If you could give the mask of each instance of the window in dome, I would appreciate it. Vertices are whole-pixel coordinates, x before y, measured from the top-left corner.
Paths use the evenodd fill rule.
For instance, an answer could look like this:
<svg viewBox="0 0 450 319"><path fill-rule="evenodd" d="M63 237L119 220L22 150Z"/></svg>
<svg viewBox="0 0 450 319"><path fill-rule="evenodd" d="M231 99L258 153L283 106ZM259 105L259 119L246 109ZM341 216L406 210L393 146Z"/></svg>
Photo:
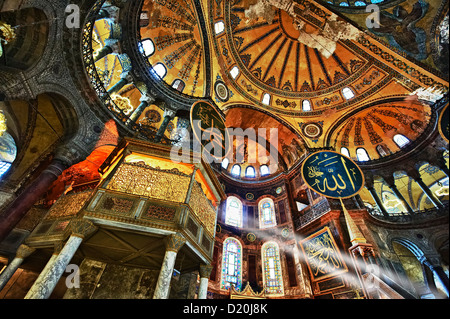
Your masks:
<svg viewBox="0 0 450 319"><path fill-rule="evenodd" d="M241 173L241 169L240 165L236 164L232 167L231 174L238 177L239 177Z"/></svg>
<svg viewBox="0 0 450 319"><path fill-rule="evenodd" d="M224 158L222 161L221 165L223 169L227 169L229 165L229 161L228 158Z"/></svg>
<svg viewBox="0 0 450 319"><path fill-rule="evenodd" d="M366 6L366 3L362 1L357 1L353 4L356 6Z"/></svg>
<svg viewBox="0 0 450 319"><path fill-rule="evenodd" d="M236 66L234 66L230 71L230 73L233 79L236 79L239 74L239 72L240 72L238 67Z"/></svg>
<svg viewBox="0 0 450 319"><path fill-rule="evenodd" d="M384 0L369 0L372 2L370 3L376 4L386 1Z"/></svg>
<svg viewBox="0 0 450 319"><path fill-rule="evenodd" d="M229 289L233 284L236 289L240 290L242 283L242 247L238 240L234 238L229 237L224 241L223 248L222 266L221 287L223 289Z"/></svg>
<svg viewBox="0 0 450 319"><path fill-rule="evenodd" d="M356 153L358 161L362 162L365 161L369 161L370 159L370 158L367 152L364 148L358 148L356 151Z"/></svg>
<svg viewBox="0 0 450 319"><path fill-rule="evenodd" d="M266 165L262 165L260 168L260 170L261 176L265 176L270 174L269 167Z"/></svg>
<svg viewBox="0 0 450 319"><path fill-rule="evenodd" d="M236 197L232 196L231 196L227 198L226 205L226 214L225 223L232 226L238 227L242 227L242 219L243 209L241 201Z"/></svg>
<svg viewBox="0 0 450 319"><path fill-rule="evenodd" d="M269 198L265 198L259 202L259 212L260 228L267 228L276 226L276 219L273 200Z"/></svg>
<svg viewBox="0 0 450 319"><path fill-rule="evenodd" d="M346 2L342 2L338 4L340 5L338 6L343 6L347 7L350 5Z"/></svg>
<svg viewBox="0 0 450 319"><path fill-rule="evenodd" d="M342 91L343 95L345 98L345 99L349 100L353 98L355 97L353 96L355 96L353 92L349 87L345 87Z"/></svg>
<svg viewBox="0 0 450 319"><path fill-rule="evenodd" d="M246 174L245 172L246 177L255 177L256 175L256 174L255 170L253 166L248 166L246 169Z"/></svg>
<svg viewBox="0 0 450 319"><path fill-rule="evenodd" d="M2 175L6 173L11 166L11 163L0 161L0 179L1 181Z"/></svg>
<svg viewBox="0 0 450 319"><path fill-rule="evenodd" d="M266 93L263 96L262 103L266 105L270 105L271 98L270 94Z"/></svg>
<svg viewBox="0 0 450 319"><path fill-rule="evenodd" d="M158 62L154 67L153 65L153 69L158 76L162 79L166 76L167 72L167 70L163 63Z"/></svg>
<svg viewBox="0 0 450 319"><path fill-rule="evenodd" d="M218 35L222 33L224 31L225 27L224 23L223 21L219 21L217 22L216 22L214 26L215 30L215 34Z"/></svg>
<svg viewBox="0 0 450 319"><path fill-rule="evenodd" d="M140 51L146 58L152 56L155 51L155 47L153 41L150 39L146 39L142 41L141 42Z"/></svg>
<svg viewBox="0 0 450 319"><path fill-rule="evenodd" d="M386 146L380 145L379 144L376 148L377 151L380 156L380 157L384 157L389 155L389 152Z"/></svg>
<svg viewBox="0 0 450 319"><path fill-rule="evenodd" d="M310 101L308 100L303 100L302 105L302 110L305 111L310 111L312 110Z"/></svg>
<svg viewBox="0 0 450 319"><path fill-rule="evenodd" d="M2 133L0 130L0 181L5 173L9 170L17 155L17 147L14 138L5 130L7 129L6 118L0 110L0 115L2 118L3 123Z"/></svg>
<svg viewBox="0 0 450 319"><path fill-rule="evenodd" d="M265 294L270 295L284 295L284 290L282 276L282 270L281 266L279 248L276 242L268 242L263 245L261 249L263 268L263 279L265 290Z"/></svg>
<svg viewBox="0 0 450 319"><path fill-rule="evenodd" d="M178 79L177 79L173 82L172 87L173 88L177 90L177 91L181 92L183 91L185 87L185 84L182 80Z"/></svg>
<svg viewBox="0 0 450 319"><path fill-rule="evenodd" d="M346 156L349 157L350 157L350 155L349 151L346 147L342 147L340 150L340 152L341 154Z"/></svg>
<svg viewBox="0 0 450 319"><path fill-rule="evenodd" d="M393 137L394 142L396 143L399 148L402 148L411 142L410 141L407 137L403 136L405 135L398 134Z"/></svg>

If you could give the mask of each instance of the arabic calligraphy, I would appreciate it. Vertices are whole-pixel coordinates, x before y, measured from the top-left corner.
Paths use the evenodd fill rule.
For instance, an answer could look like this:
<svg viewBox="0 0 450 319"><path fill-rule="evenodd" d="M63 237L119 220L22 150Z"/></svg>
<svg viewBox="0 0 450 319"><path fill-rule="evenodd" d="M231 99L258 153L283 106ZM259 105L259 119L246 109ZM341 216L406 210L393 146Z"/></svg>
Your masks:
<svg viewBox="0 0 450 319"><path fill-rule="evenodd" d="M358 166L350 159L338 153L330 151L323 151L310 155L304 162L302 169L303 178L310 188L318 193L328 197L337 198L347 198L355 195L360 191L364 184L364 178L362 173Z"/></svg>
<svg viewBox="0 0 450 319"><path fill-rule="evenodd" d="M347 267L343 261L341 256L328 227L325 228L301 242L302 248L305 254L311 274L315 280L322 279L326 277L334 276L340 273L347 271Z"/></svg>

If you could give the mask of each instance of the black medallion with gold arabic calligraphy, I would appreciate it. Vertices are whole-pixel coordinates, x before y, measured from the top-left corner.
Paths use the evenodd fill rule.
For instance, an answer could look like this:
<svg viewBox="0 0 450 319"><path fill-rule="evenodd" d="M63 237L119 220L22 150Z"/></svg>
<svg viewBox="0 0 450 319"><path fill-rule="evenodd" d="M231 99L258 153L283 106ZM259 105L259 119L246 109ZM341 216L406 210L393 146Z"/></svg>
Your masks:
<svg viewBox="0 0 450 319"><path fill-rule="evenodd" d="M192 105L190 115L191 125L196 139L200 142L203 147L208 147L211 152L211 155L217 158L223 158L226 154L227 139L229 138L224 121L216 109L207 101L197 101ZM214 156L219 153L219 156Z"/></svg>
<svg viewBox="0 0 450 319"><path fill-rule="evenodd" d="M448 102L447 104L442 110L439 119L439 131L441 135L445 140L448 144L449 140L449 113Z"/></svg>
<svg viewBox="0 0 450 319"><path fill-rule="evenodd" d="M339 153L332 151L320 151L309 156L303 163L301 172L303 179L312 190L324 196L332 198L348 198L358 194L363 187L365 182L363 173L356 163L349 158Z"/></svg>

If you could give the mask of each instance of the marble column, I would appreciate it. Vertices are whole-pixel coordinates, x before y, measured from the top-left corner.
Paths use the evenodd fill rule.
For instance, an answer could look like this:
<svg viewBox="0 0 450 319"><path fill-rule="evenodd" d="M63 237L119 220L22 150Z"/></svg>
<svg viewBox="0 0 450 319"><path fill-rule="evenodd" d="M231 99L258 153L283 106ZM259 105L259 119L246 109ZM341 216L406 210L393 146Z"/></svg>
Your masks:
<svg viewBox="0 0 450 319"><path fill-rule="evenodd" d="M209 279L210 276L212 271L212 265L208 264L202 264L199 269L200 277L200 283L198 293L198 299L207 299L207 294Z"/></svg>
<svg viewBox="0 0 450 319"><path fill-rule="evenodd" d="M111 95L112 95L118 92L126 85L131 82L132 82L132 79L128 71L124 73L122 73L120 77L120 80L109 89L108 90L107 92Z"/></svg>
<svg viewBox="0 0 450 319"><path fill-rule="evenodd" d="M167 128L170 121L174 118L176 114L176 110L167 109L167 107L164 112L164 119L161 125L156 134L155 138L155 142L160 142Z"/></svg>
<svg viewBox="0 0 450 319"><path fill-rule="evenodd" d="M181 234L178 233L171 235L166 238L166 251L154 293L153 299L167 299L169 295L170 289L170 284L173 273L175 262L178 252L185 243L186 239Z"/></svg>
<svg viewBox="0 0 450 319"><path fill-rule="evenodd" d="M61 175L63 171L70 166L57 159L55 159L49 165L29 186L25 188L22 192L5 210L0 216L0 242L4 240L7 236L22 219L42 195L47 191L54 181Z"/></svg>
<svg viewBox="0 0 450 319"><path fill-rule="evenodd" d="M5 270L1 273L0 278L0 291L2 290L17 270L25 259L35 251L35 249L22 244L23 245L20 245L16 253L16 255L14 259L9 263Z"/></svg>
<svg viewBox="0 0 450 319"><path fill-rule="evenodd" d="M140 104L133 112L130 116L128 122L127 120L127 124L129 124L137 121L143 112L150 104L155 102L155 98L152 97L152 96L145 94L140 98Z"/></svg>
<svg viewBox="0 0 450 319"><path fill-rule="evenodd" d="M438 263L439 262L434 262L425 257L424 257L419 261L423 264L429 268L435 276L440 282L442 286L445 290L445 292L449 297L449 278L446 274L443 269Z"/></svg>
<svg viewBox="0 0 450 319"><path fill-rule="evenodd" d="M376 191L373 184L373 180L366 179L366 187L370 193L372 197L376 203L378 207L383 215L384 216L389 216L389 215L381 200Z"/></svg>
<svg viewBox="0 0 450 319"><path fill-rule="evenodd" d="M44 269L43 274L33 285L24 299L45 299L49 298L60 279L84 238L95 232L97 228L90 221L83 219L73 219L68 226L72 233L59 254L52 256L52 257Z"/></svg>
<svg viewBox="0 0 450 319"><path fill-rule="evenodd" d="M386 182L391 189L399 200L401 201L403 205L407 210L410 215L414 215L414 211L410 205L398 189L396 185L395 186L395 181L394 177L390 178L385 178L383 177Z"/></svg>
<svg viewBox="0 0 450 319"><path fill-rule="evenodd" d="M417 183L424 193L430 200L434 205L437 209L443 207L442 203L440 201L433 193L429 188L424 182L420 174L421 173L416 170L409 170L411 171L407 171L408 176L409 176Z"/></svg>

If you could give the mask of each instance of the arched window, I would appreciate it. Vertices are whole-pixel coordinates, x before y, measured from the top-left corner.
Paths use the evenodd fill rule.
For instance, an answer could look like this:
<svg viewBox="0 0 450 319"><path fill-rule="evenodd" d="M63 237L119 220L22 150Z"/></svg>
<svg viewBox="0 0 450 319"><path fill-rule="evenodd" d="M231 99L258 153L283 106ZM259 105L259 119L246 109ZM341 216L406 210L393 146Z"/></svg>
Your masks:
<svg viewBox="0 0 450 319"><path fill-rule="evenodd" d="M179 79L175 79L173 83L172 84L172 88L173 88L180 92L184 92L183 91L185 87L185 83L181 80Z"/></svg>
<svg viewBox="0 0 450 319"><path fill-rule="evenodd" d="M401 134L398 134L393 137L394 142L396 143L399 148L401 148L407 145L411 141L408 138Z"/></svg>
<svg viewBox="0 0 450 319"><path fill-rule="evenodd" d="M389 155L389 153L386 147L382 145L378 145L376 148L377 151L380 156L380 157L384 157Z"/></svg>
<svg viewBox="0 0 450 319"><path fill-rule="evenodd" d="M155 51L155 47L153 41L150 39L143 39L145 40L141 41L140 51L146 58L152 56Z"/></svg>
<svg viewBox="0 0 450 319"><path fill-rule="evenodd" d="M311 104L309 100L303 100L302 103L302 110L305 111L311 111L312 107L311 109Z"/></svg>
<svg viewBox="0 0 450 319"><path fill-rule="evenodd" d="M346 6L346 7L350 5L346 2L342 2L338 5L342 6Z"/></svg>
<svg viewBox="0 0 450 319"><path fill-rule="evenodd" d="M239 177L241 173L241 169L240 165L236 164L232 167L231 174L238 177Z"/></svg>
<svg viewBox="0 0 450 319"><path fill-rule="evenodd" d="M273 200L269 198L264 198L266 199L262 199L259 203L259 219L260 229L265 228L272 227L276 226L276 218L275 213L274 204Z"/></svg>
<svg viewBox="0 0 450 319"><path fill-rule="evenodd" d="M362 1L357 1L353 4L356 6L366 6L366 3Z"/></svg>
<svg viewBox="0 0 450 319"><path fill-rule="evenodd" d="M261 176L265 176L270 174L270 171L268 166L266 165L262 165L260 168L260 172Z"/></svg>
<svg viewBox="0 0 450 319"><path fill-rule="evenodd" d="M242 222L243 208L242 203L238 198L233 196L229 196L227 199L226 204L226 214L225 223L232 226L238 227L242 227Z"/></svg>
<svg viewBox="0 0 450 319"><path fill-rule="evenodd" d="M3 175L8 171L15 159L17 154L17 149L15 141L13 137L6 131L7 127L6 122L4 119L4 130L2 134L0 132L0 181ZM3 114L0 111L0 115L3 115L3 118L5 118Z"/></svg>
<svg viewBox="0 0 450 319"><path fill-rule="evenodd" d="M356 154L358 161L362 162L365 161L369 161L370 159L370 158L367 152L364 148L359 148L356 150Z"/></svg>
<svg viewBox="0 0 450 319"><path fill-rule="evenodd" d="M266 105L270 105L271 98L270 94L266 93L263 96L262 103Z"/></svg>
<svg viewBox="0 0 450 319"><path fill-rule="evenodd" d="M162 79L164 78L167 73L167 69L166 68L163 64L159 62L153 66L153 69L158 76Z"/></svg>
<svg viewBox="0 0 450 319"><path fill-rule="evenodd" d="M346 87L342 89L342 93L346 100L352 99L355 96L353 91L348 87Z"/></svg>
<svg viewBox="0 0 450 319"><path fill-rule="evenodd" d="M221 165L223 169L227 169L229 165L229 161L228 158L224 158L222 161Z"/></svg>
<svg viewBox="0 0 450 319"><path fill-rule="evenodd" d="M225 27L225 26L223 21L219 21L215 23L214 27L215 31L215 34L218 35L222 33L224 31Z"/></svg>
<svg viewBox="0 0 450 319"><path fill-rule="evenodd" d="M263 266L263 282L265 290L265 295L284 295L284 289L283 285L281 264L280 259L279 248L276 242L267 242L262 246L261 250Z"/></svg>
<svg viewBox="0 0 450 319"><path fill-rule="evenodd" d="M341 154L346 156L349 157L350 157L350 155L349 150L345 147L341 147L340 152Z"/></svg>
<svg viewBox="0 0 450 319"><path fill-rule="evenodd" d="M253 166L248 166L246 169L245 175L247 176L245 177L255 177L256 173L255 174L255 170Z"/></svg>
<svg viewBox="0 0 450 319"><path fill-rule="evenodd" d="M234 66L230 71L230 73L233 79L236 79L239 74L239 72L240 72L238 67L236 66Z"/></svg>
<svg viewBox="0 0 450 319"><path fill-rule="evenodd" d="M239 241L235 238L229 237L224 241L223 248L222 266L221 289L229 289L232 283L236 289L240 289L242 285L242 247Z"/></svg>

